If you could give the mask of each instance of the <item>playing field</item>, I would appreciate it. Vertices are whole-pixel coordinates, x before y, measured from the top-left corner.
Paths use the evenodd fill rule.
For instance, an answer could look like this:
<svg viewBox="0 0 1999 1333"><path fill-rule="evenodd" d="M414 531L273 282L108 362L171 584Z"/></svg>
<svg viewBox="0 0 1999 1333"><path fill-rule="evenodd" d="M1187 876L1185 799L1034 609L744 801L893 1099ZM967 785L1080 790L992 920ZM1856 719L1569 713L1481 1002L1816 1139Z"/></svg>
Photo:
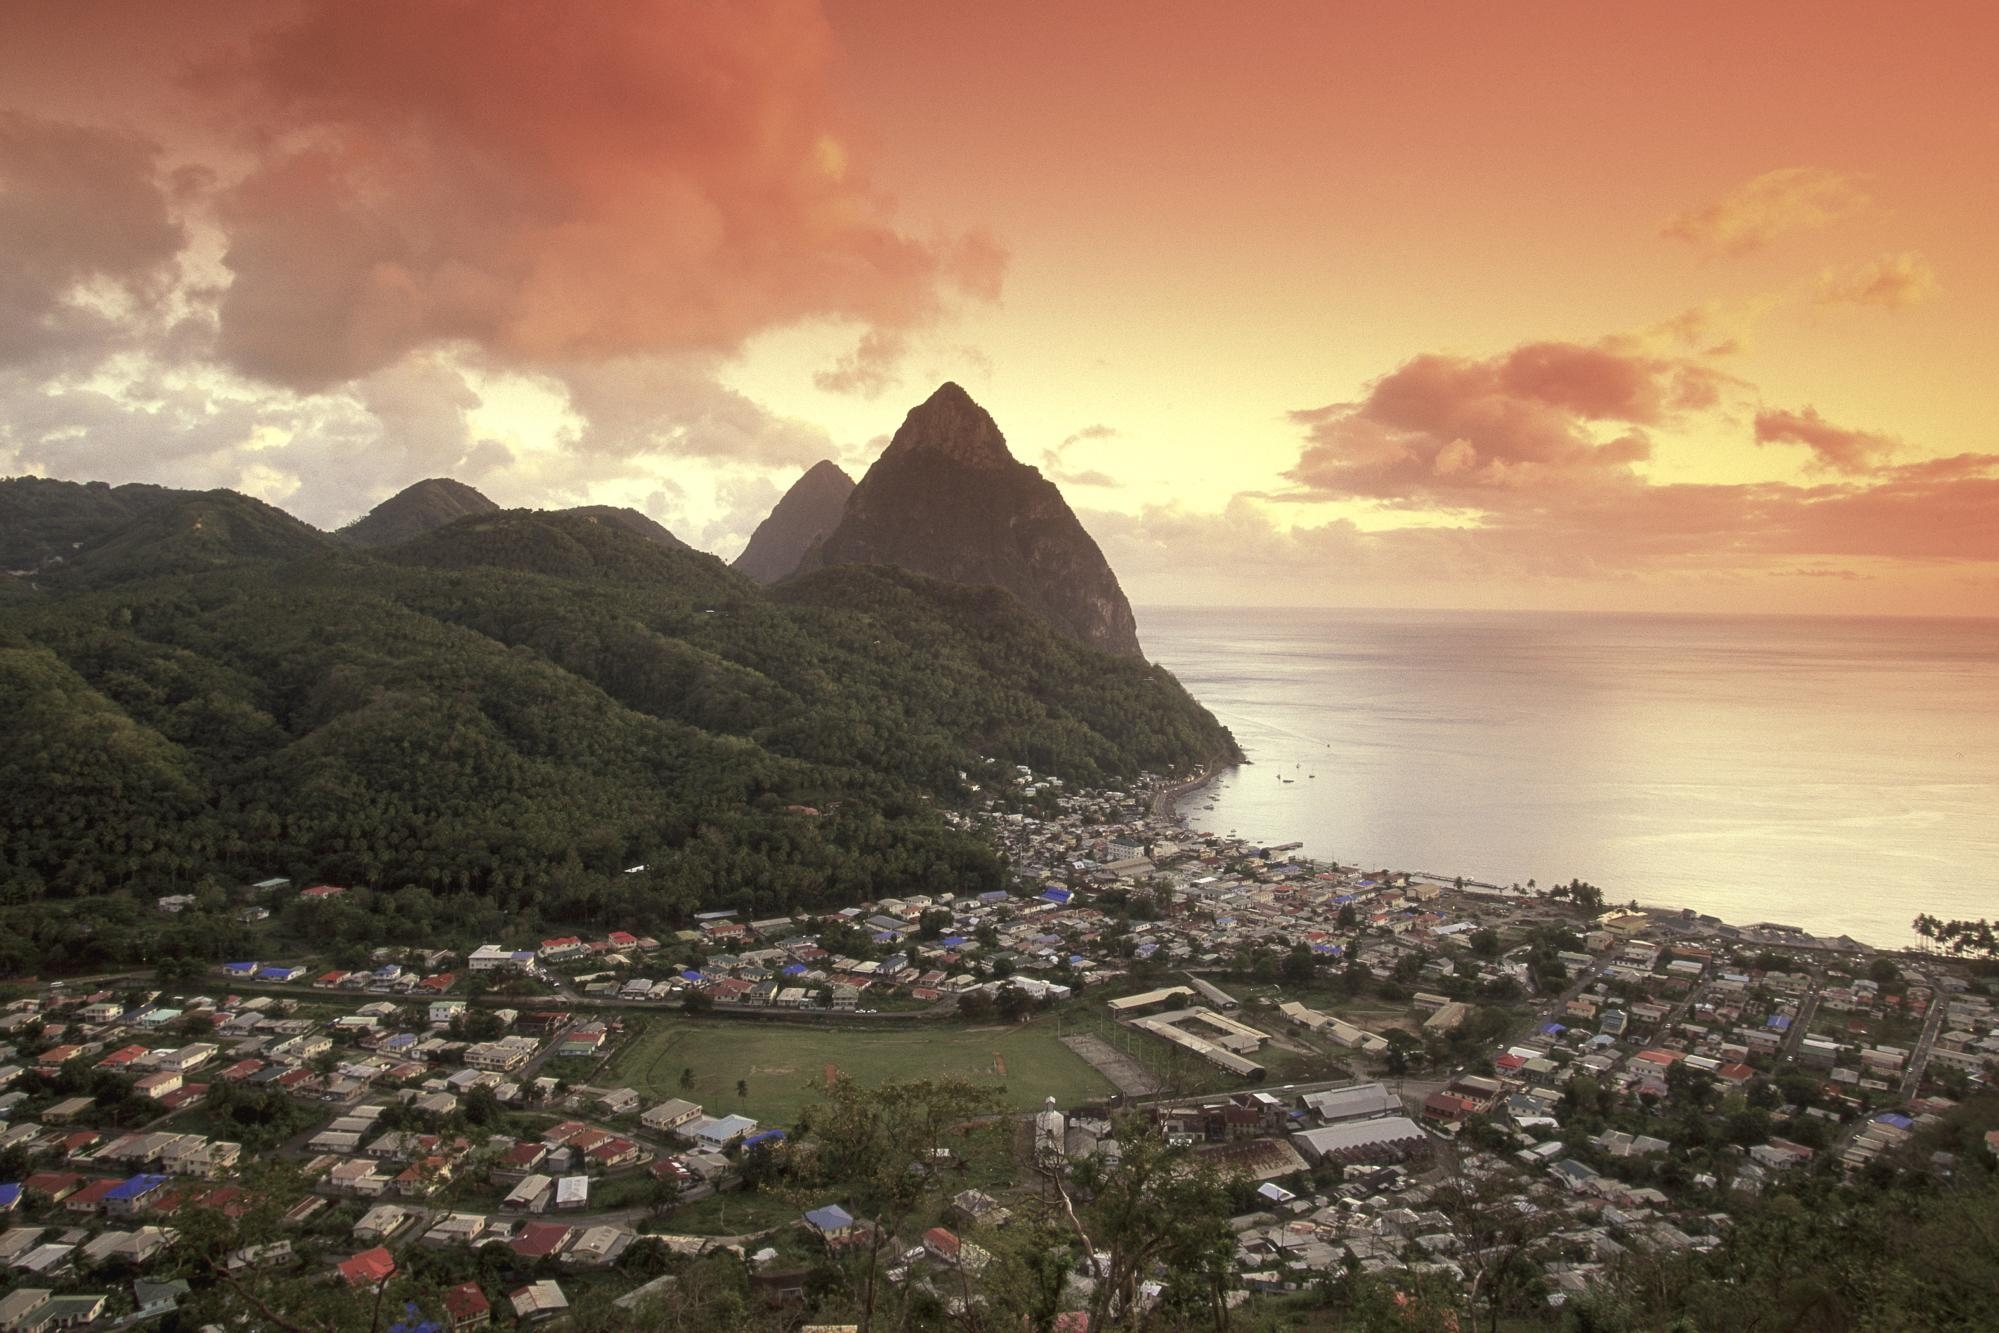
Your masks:
<svg viewBox="0 0 1999 1333"><path fill-rule="evenodd" d="M1050 1094L1066 1105L1110 1094L1109 1082L1056 1039L1054 1024L1046 1020L1022 1026L901 1026L817 1028L751 1021L686 1020L660 1016L626 1044L598 1081L636 1089L650 1101L682 1096L701 1103L710 1114L741 1112L777 1126L789 1126L836 1072L869 1086L890 1079L961 1077L984 1087L1004 1088L1006 1105L1019 1111L1035 1108ZM738 1097L737 1080L747 1083L747 1095ZM692 1070L691 1087L681 1082L685 1070Z"/></svg>

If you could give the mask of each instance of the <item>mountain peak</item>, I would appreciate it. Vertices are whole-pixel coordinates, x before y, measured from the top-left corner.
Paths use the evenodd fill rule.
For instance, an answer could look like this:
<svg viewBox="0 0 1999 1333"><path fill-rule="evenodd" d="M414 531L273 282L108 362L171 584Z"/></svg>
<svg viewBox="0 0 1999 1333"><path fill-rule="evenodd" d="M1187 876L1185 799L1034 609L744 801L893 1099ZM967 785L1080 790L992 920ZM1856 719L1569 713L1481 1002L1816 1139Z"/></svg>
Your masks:
<svg viewBox="0 0 1999 1333"><path fill-rule="evenodd" d="M805 472L791 487L758 527L732 567L762 583L775 583L796 571L807 552L837 526L856 483L836 463L823 459Z"/></svg>
<svg viewBox="0 0 1999 1333"><path fill-rule="evenodd" d="M883 455L884 459L917 453L947 457L967 466L992 469L1002 468L1015 462L995 421L960 385L946 380L926 401L911 409Z"/></svg>
<svg viewBox="0 0 1999 1333"><path fill-rule="evenodd" d="M466 516L496 512L499 506L472 487L449 478L428 478L409 485L334 535L354 546L377 547L392 545L415 538Z"/></svg>
<svg viewBox="0 0 1999 1333"><path fill-rule="evenodd" d="M1111 568L1052 482L1013 458L994 420L960 386L948 382L908 414L891 443L846 500L836 526L798 562L799 573L839 564L886 564L971 586L993 585L1007 590L1066 636L1109 653L1140 656L1134 616Z"/></svg>

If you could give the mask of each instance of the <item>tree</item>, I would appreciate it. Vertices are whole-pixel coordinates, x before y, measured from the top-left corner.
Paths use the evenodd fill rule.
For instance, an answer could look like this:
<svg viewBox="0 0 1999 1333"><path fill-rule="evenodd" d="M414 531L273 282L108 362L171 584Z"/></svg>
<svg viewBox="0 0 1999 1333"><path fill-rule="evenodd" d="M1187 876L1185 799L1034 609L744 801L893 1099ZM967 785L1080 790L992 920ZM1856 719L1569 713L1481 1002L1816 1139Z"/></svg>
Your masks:
<svg viewBox="0 0 1999 1333"><path fill-rule="evenodd" d="M1413 1054L1421 1049L1421 1041L1413 1035L1400 1029L1391 1029L1383 1036L1387 1043L1387 1049L1384 1055L1385 1067L1388 1073L1398 1076L1407 1074L1411 1070Z"/></svg>
<svg viewBox="0 0 1999 1333"><path fill-rule="evenodd" d="M1294 946L1285 957L1280 971L1284 980L1295 985L1309 984L1316 976L1316 959L1308 946L1301 944Z"/></svg>
<svg viewBox="0 0 1999 1333"><path fill-rule="evenodd" d="M1539 1265L1530 1261L1530 1250L1551 1230L1550 1214L1542 1210L1526 1212L1516 1206L1521 1184L1511 1166L1491 1162L1474 1169L1461 1147L1454 1144L1441 1149L1442 1181L1431 1201L1449 1219L1451 1231L1459 1243L1455 1254L1468 1279L1464 1292L1467 1316L1476 1326L1481 1317L1490 1333L1498 1333L1503 1316L1531 1314L1544 1307L1544 1289Z"/></svg>
<svg viewBox="0 0 1999 1333"><path fill-rule="evenodd" d="M867 1239L860 1251L859 1326L866 1333L875 1325L882 1257L904 1223L932 1198L937 1189L929 1154L954 1128L997 1109L997 1094L960 1081L891 1081L866 1090L844 1076L837 1079L812 1114L808 1135L815 1148L812 1158L824 1178L845 1188L853 1213L869 1225Z"/></svg>
<svg viewBox="0 0 1999 1333"><path fill-rule="evenodd" d="M679 1087L684 1091L692 1090L695 1083L695 1073L691 1067L683 1067L679 1080Z"/></svg>
<svg viewBox="0 0 1999 1333"><path fill-rule="evenodd" d="M1094 1155L1077 1164L1071 1177L1076 1190L1090 1201L1077 1211L1058 1176L1054 1182L1071 1217L1092 1271L1100 1274L1089 1309L1091 1329L1137 1328L1146 1318L1138 1298L1140 1282L1158 1269L1168 1274L1165 1306L1186 1316L1198 1313L1200 1326L1227 1331L1231 1315L1226 1298L1234 1273L1234 1237L1225 1220L1232 1213L1231 1181L1184 1147L1174 1147L1137 1119L1128 1119L1118 1130L1123 1156L1115 1166Z"/></svg>
<svg viewBox="0 0 1999 1333"><path fill-rule="evenodd" d="M1027 992L1018 986L1008 985L1000 988L996 994L994 1004L997 1015L1003 1022L1016 1023L1034 1011L1036 1003Z"/></svg>
<svg viewBox="0 0 1999 1333"><path fill-rule="evenodd" d="M736 1083L736 1091L739 1099L746 1099L748 1091L748 1085L746 1079L738 1079Z"/></svg>
<svg viewBox="0 0 1999 1333"><path fill-rule="evenodd" d="M469 1126L488 1128L501 1124L506 1113L493 1088L484 1084L479 1084L471 1088L466 1094L459 1110Z"/></svg>

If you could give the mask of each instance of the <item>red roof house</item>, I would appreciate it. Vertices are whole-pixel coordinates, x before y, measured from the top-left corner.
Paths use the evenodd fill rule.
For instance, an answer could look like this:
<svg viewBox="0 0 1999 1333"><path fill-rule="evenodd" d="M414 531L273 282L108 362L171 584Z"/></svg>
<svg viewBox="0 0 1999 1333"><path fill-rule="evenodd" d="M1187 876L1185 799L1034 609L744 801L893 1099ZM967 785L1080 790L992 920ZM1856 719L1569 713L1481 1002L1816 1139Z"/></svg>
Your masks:
<svg viewBox="0 0 1999 1333"><path fill-rule="evenodd" d="M396 1267L393 1257L386 1248L379 1246L354 1255L336 1266L340 1277L350 1286L372 1289L379 1286L395 1273Z"/></svg>

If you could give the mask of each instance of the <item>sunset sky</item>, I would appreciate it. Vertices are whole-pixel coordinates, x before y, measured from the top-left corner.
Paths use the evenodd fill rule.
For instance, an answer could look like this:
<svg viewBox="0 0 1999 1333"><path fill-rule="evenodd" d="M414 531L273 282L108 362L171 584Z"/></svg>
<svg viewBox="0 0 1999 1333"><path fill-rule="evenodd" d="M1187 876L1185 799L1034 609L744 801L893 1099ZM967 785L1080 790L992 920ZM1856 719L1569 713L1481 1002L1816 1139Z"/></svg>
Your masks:
<svg viewBox="0 0 1999 1333"><path fill-rule="evenodd" d="M954 378L993 412L1017 454L1058 481L1137 602L1992 614L1999 605L1999 444L1987 400L1999 373L1999 8L1982 6L1526 3L960 4L921 0L629 0L616 4L14 0L0 9L0 473L239 488L330 527L422 476L455 475L505 504L630 503L728 557L789 482L820 456L860 473L910 406Z"/></svg>

